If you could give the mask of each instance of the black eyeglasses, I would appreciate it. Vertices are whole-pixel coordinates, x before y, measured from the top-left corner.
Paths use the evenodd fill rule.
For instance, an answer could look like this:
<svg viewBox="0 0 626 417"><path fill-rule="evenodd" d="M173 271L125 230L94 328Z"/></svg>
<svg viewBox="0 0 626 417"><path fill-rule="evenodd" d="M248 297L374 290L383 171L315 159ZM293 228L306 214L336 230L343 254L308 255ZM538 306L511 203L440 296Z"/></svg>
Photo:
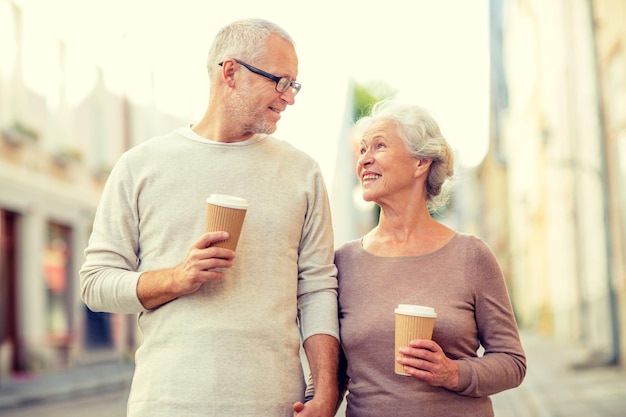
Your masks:
<svg viewBox="0 0 626 417"><path fill-rule="evenodd" d="M275 75L271 74L237 59L233 59L238 63L242 65L252 72L267 78L275 82L276 84L275 88L278 92L285 93L290 87L295 97L301 89L301 83L293 82L285 77L279 77ZM217 64L220 66L223 66L223 61Z"/></svg>

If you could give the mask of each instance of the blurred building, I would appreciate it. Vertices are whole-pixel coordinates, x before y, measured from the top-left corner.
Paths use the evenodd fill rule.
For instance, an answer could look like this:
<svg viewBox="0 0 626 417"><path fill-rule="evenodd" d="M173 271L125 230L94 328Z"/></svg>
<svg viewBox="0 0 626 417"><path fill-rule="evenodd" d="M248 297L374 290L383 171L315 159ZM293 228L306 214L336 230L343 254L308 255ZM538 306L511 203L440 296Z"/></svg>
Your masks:
<svg viewBox="0 0 626 417"><path fill-rule="evenodd" d="M132 352L136 343L134 317L91 312L80 300L78 276L100 192L112 166L122 152L142 140L180 125L181 121L158 110L154 102L154 75L149 72L140 73L135 79L121 83L113 76L124 71L92 60L70 42L41 30L37 23L42 17L36 8L23 7L19 0L0 0L0 379L18 377L25 373L65 370L78 364L122 357ZM119 33L119 54L123 54L123 33Z"/></svg>
<svg viewBox="0 0 626 417"><path fill-rule="evenodd" d="M626 3L622 0L490 0L492 57L491 144L489 153L477 172L483 215L479 225L482 235L492 244L505 268L516 313L521 326L588 347L590 364L626 363L626 128Z"/></svg>

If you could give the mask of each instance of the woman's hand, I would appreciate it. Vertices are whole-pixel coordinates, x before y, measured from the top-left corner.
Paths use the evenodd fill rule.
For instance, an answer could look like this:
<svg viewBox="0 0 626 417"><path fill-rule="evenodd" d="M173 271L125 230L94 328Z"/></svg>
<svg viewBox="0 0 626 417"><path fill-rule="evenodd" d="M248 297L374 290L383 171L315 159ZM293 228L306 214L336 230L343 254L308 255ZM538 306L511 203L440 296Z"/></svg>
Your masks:
<svg viewBox="0 0 626 417"><path fill-rule="evenodd" d="M424 381L430 385L435 386L441 386L447 389L453 389L457 387L459 380L459 369L456 361L448 358L438 344L432 340L424 339L411 340L408 347L400 347L399 352L403 355L407 355L407 357L398 356L396 361L404 366L405 372L414 377Z"/></svg>

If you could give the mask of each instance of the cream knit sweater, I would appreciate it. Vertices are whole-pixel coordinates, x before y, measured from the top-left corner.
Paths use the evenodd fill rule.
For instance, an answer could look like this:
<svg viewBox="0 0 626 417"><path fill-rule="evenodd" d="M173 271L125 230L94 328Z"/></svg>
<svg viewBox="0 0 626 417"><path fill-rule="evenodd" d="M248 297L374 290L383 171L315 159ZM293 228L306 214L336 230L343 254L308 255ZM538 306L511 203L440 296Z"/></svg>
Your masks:
<svg viewBox="0 0 626 417"><path fill-rule="evenodd" d="M304 385L299 353L301 339L316 334L328 334L338 338L336 286L336 271L333 261L333 238L327 193L319 167L311 158L287 143L270 136L258 135L244 142L228 144L214 142L200 137L189 128L182 128L164 136L154 138L126 152L115 166L106 185L97 211L84 265L80 270L82 298L92 310L137 314L143 340L136 353L136 366L128 406L128 417L259 416L292 416L292 403L303 399ZM172 267L181 262L190 246L204 233L205 201L210 193L230 194L248 199L249 207L238 246L234 267L228 270L223 281L204 285L197 293L179 298L152 311L145 311L136 295L137 280L142 272Z"/></svg>

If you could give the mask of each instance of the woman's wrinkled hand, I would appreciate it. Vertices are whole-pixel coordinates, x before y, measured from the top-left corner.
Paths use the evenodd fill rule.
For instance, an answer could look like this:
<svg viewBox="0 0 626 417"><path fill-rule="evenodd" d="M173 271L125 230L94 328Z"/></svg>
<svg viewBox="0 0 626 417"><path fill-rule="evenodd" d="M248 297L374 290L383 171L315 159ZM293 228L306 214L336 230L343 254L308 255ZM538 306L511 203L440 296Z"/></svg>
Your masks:
<svg viewBox="0 0 626 417"><path fill-rule="evenodd" d="M459 382L459 371L458 364L453 360L447 357L439 345L432 340L424 339L416 339L410 341L409 346L399 348L399 352L407 357L399 356L395 360L404 366L404 371L413 377L420 379L433 386L439 386L449 389L453 389L457 387Z"/></svg>

